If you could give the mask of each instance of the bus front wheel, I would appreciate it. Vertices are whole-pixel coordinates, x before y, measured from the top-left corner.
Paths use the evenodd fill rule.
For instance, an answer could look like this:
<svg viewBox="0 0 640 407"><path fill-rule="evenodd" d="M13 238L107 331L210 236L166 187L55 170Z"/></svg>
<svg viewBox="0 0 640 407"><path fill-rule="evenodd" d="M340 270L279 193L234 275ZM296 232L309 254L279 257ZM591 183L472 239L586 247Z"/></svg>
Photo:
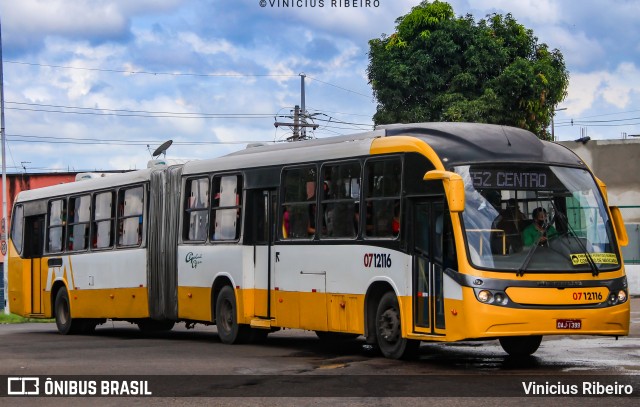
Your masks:
<svg viewBox="0 0 640 407"><path fill-rule="evenodd" d="M510 356L521 357L529 356L536 352L540 345L542 340L542 336L539 335L535 336L527 336L505 337L499 338L500 344L505 352L507 352Z"/></svg>
<svg viewBox="0 0 640 407"><path fill-rule="evenodd" d="M377 344L380 350L385 357L393 359L411 359L417 357L420 341L407 339L402 337L401 318L399 304L396 295L390 291L383 295L377 307L375 324Z"/></svg>
<svg viewBox="0 0 640 407"><path fill-rule="evenodd" d="M78 333L81 329L83 324L83 320L73 319L71 315L69 297L66 287L62 287L57 293L54 304L54 311L57 328L59 332L64 335Z"/></svg>

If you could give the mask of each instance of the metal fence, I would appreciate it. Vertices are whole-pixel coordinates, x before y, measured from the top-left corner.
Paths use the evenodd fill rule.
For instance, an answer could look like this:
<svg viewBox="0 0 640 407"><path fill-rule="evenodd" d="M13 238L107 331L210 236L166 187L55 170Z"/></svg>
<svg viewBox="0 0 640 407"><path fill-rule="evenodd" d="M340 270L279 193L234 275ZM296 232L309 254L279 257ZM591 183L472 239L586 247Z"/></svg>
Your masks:
<svg viewBox="0 0 640 407"><path fill-rule="evenodd" d="M640 264L640 206L636 205L629 205L627 206L619 206L624 220L629 240L629 244L625 247L622 248L622 252L625 264L634 265Z"/></svg>

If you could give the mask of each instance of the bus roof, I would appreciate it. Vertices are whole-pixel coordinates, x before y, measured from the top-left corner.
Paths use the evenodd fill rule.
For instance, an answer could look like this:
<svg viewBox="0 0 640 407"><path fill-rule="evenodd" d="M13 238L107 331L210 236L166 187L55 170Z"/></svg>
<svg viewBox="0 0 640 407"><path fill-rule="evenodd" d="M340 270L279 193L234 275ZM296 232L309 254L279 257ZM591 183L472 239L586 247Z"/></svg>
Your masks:
<svg viewBox="0 0 640 407"><path fill-rule="evenodd" d="M141 182L148 181L151 173L155 169L144 169L123 173L110 174L108 177L103 177L77 181L24 191L20 192L14 202L21 202L34 200L70 194L82 193L88 190L97 190L104 189Z"/></svg>
<svg viewBox="0 0 640 407"><path fill-rule="evenodd" d="M378 127L384 129L387 137L398 136L413 136L419 138L429 145L443 162L445 168L449 169L455 166L468 163L495 163L500 162L543 163L586 167L580 158L569 149L559 144L540 140L532 133L523 129L506 126L476 123L444 123L397 124Z"/></svg>
<svg viewBox="0 0 640 407"><path fill-rule="evenodd" d="M375 139L385 138L385 148L392 147L391 151L435 151L428 156L437 168L450 169L457 165L472 163L497 163L502 162L559 164L587 168L577 155L563 145L539 140L532 132L513 127L474 123L418 123L379 126L376 130L357 134L296 142L252 147L217 158L189 161L183 165L184 175L284 164L289 164L338 159L371 155ZM97 190L147 181L153 169L143 169L122 174L24 191L16 197L17 202L85 192L89 189ZM416 150L415 143L409 145L407 137L396 136L407 136L419 140L426 148L422 150Z"/></svg>
<svg viewBox="0 0 640 407"><path fill-rule="evenodd" d="M441 162L433 164L449 169L457 165L468 163L494 163L499 162L544 163L586 167L579 157L567 148L559 144L543 141L527 130L505 126L475 123L444 123L397 124L380 126L374 131L350 135L263 146L251 147L219 158L187 162L184 167L183 174L190 174L283 164L291 164L369 155L375 139L402 136L414 137L424 142L436 155ZM394 151L415 151L415 145L406 144L408 139L398 137ZM393 145L393 140L387 140L386 146Z"/></svg>
<svg viewBox="0 0 640 407"><path fill-rule="evenodd" d="M183 169L183 174L195 174L213 171L219 171L284 164L290 164L336 159L369 155L372 140L385 135L384 131L376 130L370 132L334 137L252 147L217 158L204 160L193 161L186 163Z"/></svg>

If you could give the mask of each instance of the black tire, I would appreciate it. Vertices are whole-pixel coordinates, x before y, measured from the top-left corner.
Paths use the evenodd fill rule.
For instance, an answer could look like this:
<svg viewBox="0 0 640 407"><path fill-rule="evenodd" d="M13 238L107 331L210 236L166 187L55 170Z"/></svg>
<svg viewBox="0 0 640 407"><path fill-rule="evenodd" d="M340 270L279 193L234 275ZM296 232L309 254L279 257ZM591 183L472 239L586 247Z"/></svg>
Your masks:
<svg viewBox="0 0 640 407"><path fill-rule="evenodd" d="M247 326L240 326L237 321L237 309L234 289L230 286L226 286L221 289L218 295L216 302L215 312L216 316L216 323L218 334L222 342L228 344L242 343L248 341L250 332Z"/></svg>
<svg viewBox="0 0 640 407"><path fill-rule="evenodd" d="M398 301L394 293L390 291L383 295L377 307L375 324L377 344L382 354L386 357L392 359L412 359L417 357L420 344L420 341L402 338L401 317Z"/></svg>
<svg viewBox="0 0 640 407"><path fill-rule="evenodd" d="M176 322L169 320L165 320L161 321L150 319L143 319L136 322L141 332L146 333L153 333L166 332L172 330Z"/></svg>
<svg viewBox="0 0 640 407"><path fill-rule="evenodd" d="M73 319L71 315L69 296L66 287L63 287L57 292L54 304L54 314L58 331L61 334L65 335L79 333L84 327L84 321L79 319Z"/></svg>
<svg viewBox="0 0 640 407"><path fill-rule="evenodd" d="M500 344L505 352L507 352L510 356L519 357L524 357L529 356L536 352L540 345L543 337L539 335L537 336L526 336L504 337L499 338Z"/></svg>
<svg viewBox="0 0 640 407"><path fill-rule="evenodd" d="M357 334L336 332L319 331L315 331L318 338L324 342L331 343L339 343L353 341L361 335Z"/></svg>

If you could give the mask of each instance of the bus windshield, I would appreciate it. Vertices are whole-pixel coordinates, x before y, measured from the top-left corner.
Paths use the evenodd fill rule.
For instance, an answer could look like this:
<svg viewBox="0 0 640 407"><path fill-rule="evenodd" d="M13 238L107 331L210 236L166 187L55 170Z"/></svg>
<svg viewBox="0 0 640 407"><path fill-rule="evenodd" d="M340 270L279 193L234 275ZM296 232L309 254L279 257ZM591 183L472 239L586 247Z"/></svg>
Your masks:
<svg viewBox="0 0 640 407"><path fill-rule="evenodd" d="M595 275L603 271L619 270L621 262L615 245L612 227L600 193L594 179L586 169L542 165L518 166L465 165L454 169L464 179L466 204L462 215L468 252L471 263L479 268L503 271L512 271L518 274L533 272L591 272Z"/></svg>

